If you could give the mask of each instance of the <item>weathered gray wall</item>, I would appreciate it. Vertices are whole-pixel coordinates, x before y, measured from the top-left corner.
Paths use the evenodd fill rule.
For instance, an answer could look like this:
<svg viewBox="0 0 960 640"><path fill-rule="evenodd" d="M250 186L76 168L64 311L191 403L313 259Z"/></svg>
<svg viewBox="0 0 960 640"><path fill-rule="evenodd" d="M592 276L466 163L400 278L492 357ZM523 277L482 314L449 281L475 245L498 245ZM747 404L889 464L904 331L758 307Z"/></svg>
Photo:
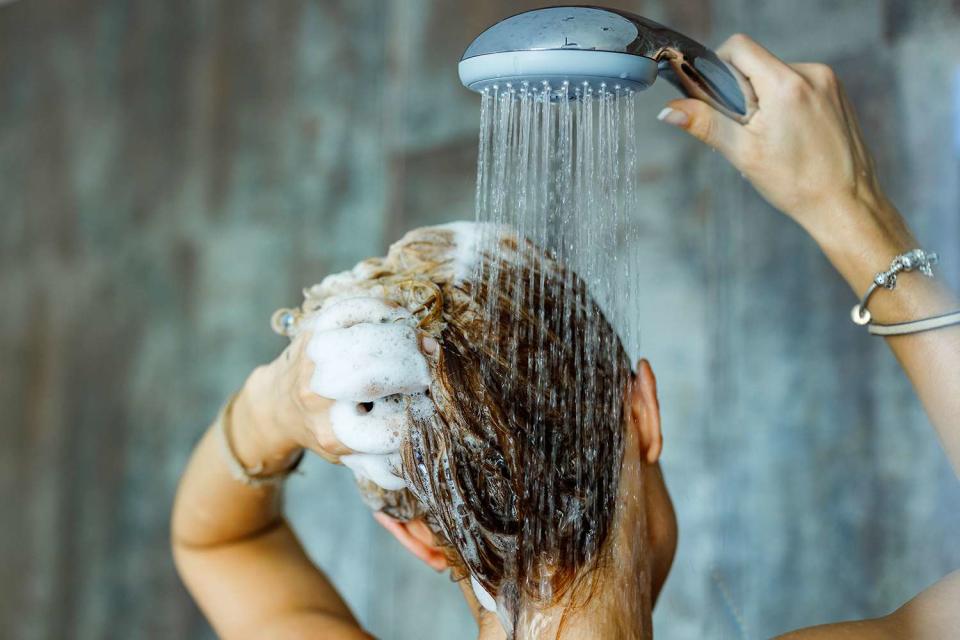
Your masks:
<svg viewBox="0 0 960 640"><path fill-rule="evenodd" d="M456 80L455 63L466 42L485 25L535 2L424 0L333 0L325 2L25 0L0 8L0 505L0 638L198 638L212 635L175 577L168 553L167 518L174 486L191 447L227 393L284 344L266 326L272 310L299 300L298 288L375 253L409 227L471 216L478 104ZM801 231L766 207L719 157L652 119L672 91L661 85L648 92L649 113L637 132L648 149L637 216L649 265L642 343L660 376L666 431L665 471L676 498L682 532L678 560L655 617L663 638L759 638L797 626L883 613L960 563L960 488L910 390L884 346L848 324L852 295ZM944 254L944 273L960 285L960 2L952 1L654 0L616 3L715 43L734 30L748 31L788 58L835 63L861 113L886 183L925 243ZM473 630L455 589L401 552L355 500L348 473L312 461L291 489L291 511L308 547L370 629L386 638L470 638Z"/></svg>

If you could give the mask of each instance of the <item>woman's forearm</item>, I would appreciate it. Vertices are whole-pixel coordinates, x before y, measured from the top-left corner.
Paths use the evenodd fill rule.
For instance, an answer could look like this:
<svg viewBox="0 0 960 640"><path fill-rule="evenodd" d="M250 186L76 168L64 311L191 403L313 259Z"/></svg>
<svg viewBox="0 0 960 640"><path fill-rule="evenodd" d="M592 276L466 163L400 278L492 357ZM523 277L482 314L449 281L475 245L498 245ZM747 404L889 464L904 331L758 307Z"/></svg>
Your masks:
<svg viewBox="0 0 960 640"><path fill-rule="evenodd" d="M183 581L221 638L304 636L345 639L368 639L329 580L310 560L282 516L282 491L275 486L250 487L233 476L217 425L210 428L195 449L179 486L172 518L172 544L176 564ZM229 418L230 443L240 463L247 469L263 463L265 473L283 471L299 452L285 440L270 437L247 393L240 392Z"/></svg>
<svg viewBox="0 0 960 640"><path fill-rule="evenodd" d="M695 99L673 100L659 117L720 151L772 205L806 228L856 293L850 304L864 294L877 273L888 268L893 257L918 247L900 215L884 196L852 106L832 68L817 63L787 64L747 36L732 36L717 53L746 74L755 91L760 108L746 125L733 121L706 104ZM886 339L913 383L956 471L960 469L960 328L954 327ZM957 309L957 298L938 282L911 271L901 274L895 291L880 290L870 299L869 310L879 324L927 318Z"/></svg>
<svg viewBox="0 0 960 640"><path fill-rule="evenodd" d="M279 523L281 518L281 491L275 486L250 487L233 476L225 454L220 425L214 424L205 434L195 449L178 488L172 519L172 537L174 545L190 547L208 547L230 543L253 535ZM277 461L276 466L284 464L291 457L292 451L274 451L267 440L261 437L246 397L242 391L234 403L228 419L231 444L240 461L249 468L265 460Z"/></svg>
<svg viewBox="0 0 960 640"><path fill-rule="evenodd" d="M825 219L830 221L808 229L830 260L854 291L850 307L867 290L877 272L886 269L894 257L919 246L899 214L888 202L839 205ZM955 470L960 474L960 325L936 330L886 338L888 344L911 380ZM960 300L937 278L928 278L916 271L900 274L895 290L879 290L870 300L869 309L876 322L887 324L920 319L960 309ZM935 250L934 245L923 249Z"/></svg>

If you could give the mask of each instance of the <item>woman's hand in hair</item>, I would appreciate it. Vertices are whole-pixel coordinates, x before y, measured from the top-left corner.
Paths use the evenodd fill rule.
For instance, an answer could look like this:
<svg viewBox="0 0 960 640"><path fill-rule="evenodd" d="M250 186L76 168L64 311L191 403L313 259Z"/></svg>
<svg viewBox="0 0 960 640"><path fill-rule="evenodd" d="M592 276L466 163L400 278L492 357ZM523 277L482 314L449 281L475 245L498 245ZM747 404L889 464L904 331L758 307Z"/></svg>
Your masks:
<svg viewBox="0 0 960 640"><path fill-rule="evenodd" d="M275 460L279 469L302 449L312 450L330 462L338 463L341 456L352 452L335 437L330 423L329 410L333 401L311 392L309 384L315 365L305 352L311 333L305 332L298 335L273 362L255 369L246 382L235 403L234 414L242 414L243 418L235 420L236 425L245 424L248 431L248 452L239 451L245 461L249 456L250 462Z"/></svg>
<svg viewBox="0 0 960 640"><path fill-rule="evenodd" d="M662 120L679 127L722 153L755 187L774 206L793 218L820 241L838 224L846 224L841 218L851 211L868 211L894 226L900 226L899 216L894 215L877 181L873 161L863 142L856 116L834 71L824 64L787 64L747 36L734 35L718 50L718 54L748 77L758 98L759 109L745 126L726 117L705 103L694 99L673 100L660 116Z"/></svg>
<svg viewBox="0 0 960 640"><path fill-rule="evenodd" d="M333 463L340 463L340 457L355 452L337 437L330 417L335 401L355 402L358 415L372 412L377 401L399 395L421 392L429 387L430 377L427 359L436 355L437 341L417 329L409 312L398 304L376 296L355 296L332 302L301 322L301 330L279 358L252 373L236 403L236 411L246 412L253 441L259 442L258 453L270 452L272 459L287 460L302 449L310 449ZM376 439L376 443L362 437L349 441L352 446L372 445L376 450L362 449L363 453L386 454L378 449L393 443ZM368 429L389 431L388 419L380 414ZM391 437L378 431L388 441Z"/></svg>

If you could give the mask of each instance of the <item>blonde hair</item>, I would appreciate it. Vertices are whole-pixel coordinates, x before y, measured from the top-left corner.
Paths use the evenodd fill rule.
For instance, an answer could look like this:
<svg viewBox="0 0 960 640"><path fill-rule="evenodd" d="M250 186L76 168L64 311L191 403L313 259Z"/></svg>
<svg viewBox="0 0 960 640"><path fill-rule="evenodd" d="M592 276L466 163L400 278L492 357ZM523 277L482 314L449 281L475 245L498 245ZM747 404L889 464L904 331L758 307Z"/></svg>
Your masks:
<svg viewBox="0 0 960 640"><path fill-rule="evenodd" d="M514 616L526 605L549 606L569 592L573 602L588 600L595 587L588 578L601 559L601 552L612 528L622 455L624 394L631 375L629 361L617 335L587 291L582 280L533 245L508 234L499 235L495 244L478 250L475 277L463 278L455 232L443 226L413 230L391 247L387 256L361 262L348 277L325 282L305 292L304 312L314 311L340 288L365 288L412 311L421 331L437 339L441 351L431 364L430 395L436 408L435 417L415 417L402 446L403 474L409 489L392 492L361 482L361 490L370 505L404 521L421 516L444 542L456 579L471 575ZM573 383L579 369L592 366L594 398ZM535 396L544 388L550 389L550 401ZM591 347L604 357L589 358Z"/></svg>

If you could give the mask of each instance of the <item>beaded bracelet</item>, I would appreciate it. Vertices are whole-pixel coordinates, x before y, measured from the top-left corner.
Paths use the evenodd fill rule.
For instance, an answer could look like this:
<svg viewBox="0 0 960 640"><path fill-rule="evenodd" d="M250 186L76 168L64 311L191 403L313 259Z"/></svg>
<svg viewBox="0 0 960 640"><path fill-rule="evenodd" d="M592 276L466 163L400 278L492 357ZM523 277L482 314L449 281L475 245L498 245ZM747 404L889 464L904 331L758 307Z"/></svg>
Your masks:
<svg viewBox="0 0 960 640"><path fill-rule="evenodd" d="M912 321L892 324L871 323L872 315L866 307L872 295L880 288L891 290L896 289L898 273L917 270L927 277L933 277L933 267L938 261L937 253L927 252L918 248L895 257L887 270L877 273L871 285L859 302L851 311L851 319L858 325L868 325L868 331L873 335L887 336L908 334L940 328L960 323L960 311Z"/></svg>

